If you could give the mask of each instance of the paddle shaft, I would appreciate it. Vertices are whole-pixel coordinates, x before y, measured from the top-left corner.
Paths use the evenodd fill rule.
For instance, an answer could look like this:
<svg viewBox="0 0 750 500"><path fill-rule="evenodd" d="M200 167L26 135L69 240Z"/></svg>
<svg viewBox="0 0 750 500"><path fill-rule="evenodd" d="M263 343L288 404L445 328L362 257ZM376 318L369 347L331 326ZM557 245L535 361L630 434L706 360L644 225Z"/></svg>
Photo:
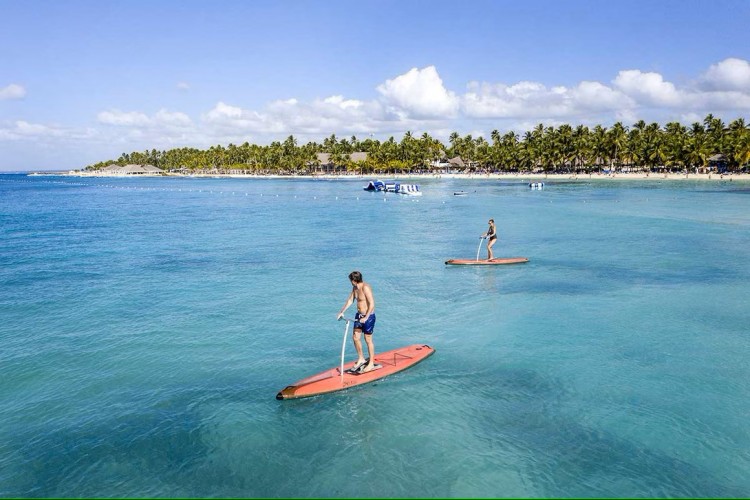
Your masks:
<svg viewBox="0 0 750 500"><path fill-rule="evenodd" d="M350 320L346 319L345 329L343 339L341 353L340 371L341 377L341 383L343 387L344 380L344 368L345 350L346 342Z"/></svg>
<svg viewBox="0 0 750 500"><path fill-rule="evenodd" d="M479 247L478 248L476 260L478 261L479 259L479 254L481 249L482 243L484 240L484 238L482 237L480 237Z"/></svg>

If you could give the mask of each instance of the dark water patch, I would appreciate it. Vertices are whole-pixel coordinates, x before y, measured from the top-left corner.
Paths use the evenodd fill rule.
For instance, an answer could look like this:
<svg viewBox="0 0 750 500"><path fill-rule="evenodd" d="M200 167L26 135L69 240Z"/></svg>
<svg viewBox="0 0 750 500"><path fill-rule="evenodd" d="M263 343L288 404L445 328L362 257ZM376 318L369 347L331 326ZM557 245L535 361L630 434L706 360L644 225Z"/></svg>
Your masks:
<svg viewBox="0 0 750 500"><path fill-rule="evenodd" d="M86 470L97 467L101 462L118 464L114 469L130 470L132 474L142 474L144 483L173 476L176 471L188 469L206 455L206 450L193 431L200 425L200 420L181 405L170 407L131 410L125 415L93 423L87 422L65 429L51 429L45 434L27 442L15 444L24 460L24 465L16 464L17 478L9 478L6 484L7 491L13 496L53 497L58 496L141 496L140 491L119 491L107 486L105 482L98 484L79 484L73 489L64 488L68 477L84 475Z"/></svg>
<svg viewBox="0 0 750 500"><path fill-rule="evenodd" d="M20 432L5 443L4 455L15 457L11 474L7 472L2 485L3 494L8 496L31 497L90 496L94 497L153 496L213 496L232 480L232 471L212 467L207 458L211 453L211 447L202 440L211 416L200 410L206 404L220 405L238 401L247 403L248 398L258 398L247 391L245 381L238 378L232 381L215 381L190 387L163 387L158 390L160 397L145 391L136 396L124 389L118 401L101 401L107 407L82 409L77 418L68 418L64 426L48 428L34 424L32 432ZM174 395L170 395L172 390L180 390ZM204 474L195 474L200 469ZM137 481L128 480L137 477Z"/></svg>
<svg viewBox="0 0 750 500"><path fill-rule="evenodd" d="M520 465L534 484L536 491L544 492L542 496L614 497L618 496L679 497L742 497L746 492L742 485L729 483L726 479L691 463L640 443L621 438L606 428L587 427L578 420L572 420L559 409L570 395L562 388L551 387L548 383L533 383L539 377L525 370L518 371L501 368L488 377L497 382L499 388L494 396L490 390L482 395L495 401L484 406L494 410L484 412L481 438L493 441L495 446L502 448L510 443L529 452L527 462Z"/></svg>

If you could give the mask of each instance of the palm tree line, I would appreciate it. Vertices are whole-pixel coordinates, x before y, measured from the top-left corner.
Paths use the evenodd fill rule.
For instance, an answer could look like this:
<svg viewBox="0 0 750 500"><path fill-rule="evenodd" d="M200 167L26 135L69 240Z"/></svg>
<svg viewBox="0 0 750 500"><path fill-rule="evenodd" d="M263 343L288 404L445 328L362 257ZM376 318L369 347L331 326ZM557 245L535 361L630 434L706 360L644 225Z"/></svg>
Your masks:
<svg viewBox="0 0 750 500"><path fill-rule="evenodd" d="M447 145L425 133L418 137L407 131L399 142L391 136L388 140L328 137L320 143L310 142L300 146L294 137L265 146L248 143L210 146L207 150L184 148L125 153L116 160L109 160L88 166L86 170L97 170L111 164L151 164L167 171L266 174L309 174L322 171L326 166L321 165L316 153L330 153L329 160L338 170L365 173L386 173L429 172L443 167L447 158L461 157L467 171L484 172L564 172L589 173L599 171L688 171L709 166L709 159L719 154L728 171L747 170L750 159L750 128L742 117L727 124L710 114L701 122L697 122L688 127L673 121L662 127L656 123L647 124L642 120L628 127L619 122L610 127L577 125L544 126L540 124L521 135L511 131L503 134L493 129L488 142L484 137L461 136L454 131ZM350 157L355 152L367 152L367 159L357 162Z"/></svg>

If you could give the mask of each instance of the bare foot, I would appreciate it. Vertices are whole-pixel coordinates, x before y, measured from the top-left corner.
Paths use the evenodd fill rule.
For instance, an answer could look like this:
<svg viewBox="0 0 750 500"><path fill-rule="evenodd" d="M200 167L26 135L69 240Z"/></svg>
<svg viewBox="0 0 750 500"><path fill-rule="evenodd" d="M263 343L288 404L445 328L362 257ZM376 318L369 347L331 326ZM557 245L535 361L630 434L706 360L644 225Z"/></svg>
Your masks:
<svg viewBox="0 0 750 500"><path fill-rule="evenodd" d="M372 364L368 364L364 366L363 366L359 372L360 373L366 373L375 369L374 365Z"/></svg>
<svg viewBox="0 0 750 500"><path fill-rule="evenodd" d="M354 373L359 373L362 367L366 364L366 360L362 359L364 360L358 360L352 367L345 371L349 372Z"/></svg>

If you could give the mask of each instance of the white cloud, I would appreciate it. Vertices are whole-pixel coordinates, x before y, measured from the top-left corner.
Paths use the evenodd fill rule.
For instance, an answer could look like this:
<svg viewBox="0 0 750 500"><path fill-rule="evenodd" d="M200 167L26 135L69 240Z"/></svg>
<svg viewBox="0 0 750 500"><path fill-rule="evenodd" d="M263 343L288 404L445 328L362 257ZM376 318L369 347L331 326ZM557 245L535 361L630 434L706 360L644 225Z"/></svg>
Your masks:
<svg viewBox="0 0 750 500"><path fill-rule="evenodd" d="M0 123L0 140L15 141L31 140L35 143L43 146L45 142L73 141L84 140L90 139L96 135L96 131L92 129L74 129L62 127L58 125L52 125L36 123L32 123L24 120L18 120L8 123Z"/></svg>
<svg viewBox="0 0 750 500"><path fill-rule="evenodd" d="M270 102L262 111L249 110L221 102L203 116L203 121L215 134L230 131L234 134L240 132L278 137L290 134L301 136L320 136L332 134L373 133L394 128L394 123L399 123L406 127L409 121L387 111L383 105L377 101L363 101L345 98L339 94L307 102L301 102L294 98Z"/></svg>
<svg viewBox="0 0 750 500"><path fill-rule="evenodd" d="M186 114L179 112L171 112L161 108L157 113L150 117L144 113L135 111L125 112L117 110L113 110L100 112L97 116L98 121L103 124L127 127L153 127L158 126L181 127L190 126L192 122Z"/></svg>
<svg viewBox="0 0 750 500"><path fill-rule="evenodd" d="M666 106L671 107L678 106L684 103L685 97L682 92L678 91L672 82L666 82L660 74L652 72L644 73L639 70L625 70L620 72L613 82L615 86L624 93L637 101L647 105Z"/></svg>
<svg viewBox="0 0 750 500"><path fill-rule="evenodd" d="M0 89L0 100L5 100L22 99L26 94L26 90L23 86L16 84L9 84L9 85Z"/></svg>
<svg viewBox="0 0 750 500"><path fill-rule="evenodd" d="M497 84L482 82L472 82L467 86L468 92L462 97L462 111L467 116L475 118L509 118L555 116L566 113L569 107L564 94L548 89L540 83L523 81L510 86L501 83Z"/></svg>
<svg viewBox="0 0 750 500"><path fill-rule="evenodd" d="M214 129L214 133L221 135L229 133L234 136L238 133L246 132L245 133L262 131L267 130L283 133L282 129L274 125L270 119L265 115L251 110L244 110L239 107L230 105L220 101L215 107L203 115L203 123Z"/></svg>
<svg viewBox="0 0 750 500"><path fill-rule="evenodd" d="M338 95L325 98L323 101L324 104L328 104L339 107L342 109L352 108L354 109L362 107L364 103L361 101L349 99L350 100L345 100L342 96ZM298 102L296 100L292 100L294 105Z"/></svg>
<svg viewBox="0 0 750 500"><path fill-rule="evenodd" d="M471 82L467 87L467 92L462 99L462 110L466 116L477 118L511 118L518 119L541 118L563 118L587 113L593 111L608 111L619 110L633 105L632 99L620 92L598 82L585 81L572 88L557 86L549 88L538 82L523 81L512 85Z"/></svg>
<svg viewBox="0 0 750 500"><path fill-rule="evenodd" d="M177 85L177 87L179 90L186 91L190 89L190 85L186 82L178 82Z"/></svg>
<svg viewBox="0 0 750 500"><path fill-rule="evenodd" d="M523 81L509 85L504 83L471 82L467 86L467 92L460 96L462 116L469 119L490 120L515 120L520 123L537 120L552 124L559 120L575 123L586 123L594 119L602 122L622 121L629 124L642 118L658 121L674 115L675 109L684 113L692 112L700 114L723 112L739 114L750 109L750 63L737 59L728 59L710 67L700 80L702 87L677 86L656 72L643 72L637 69L620 71L610 85L601 82L584 80L572 87L558 86L549 87L539 82Z"/></svg>
<svg viewBox="0 0 750 500"><path fill-rule="evenodd" d="M708 70L701 76L701 82L705 88L710 90L731 91L738 91L746 93L750 93L750 63L744 60L735 58L729 58L710 66Z"/></svg>
<svg viewBox="0 0 750 500"><path fill-rule="evenodd" d="M180 112L171 112L161 108L152 118L152 122L156 125L163 125L175 127L188 127L192 125L192 121L187 114Z"/></svg>
<svg viewBox="0 0 750 500"><path fill-rule="evenodd" d="M19 134L23 135L36 136L44 134L50 134L55 132L51 128L45 125L39 124L35 124L29 123L25 121L16 121L16 130Z"/></svg>
<svg viewBox="0 0 750 500"><path fill-rule="evenodd" d="M605 85L599 82L587 81L583 81L570 91L571 98L578 105L579 109L604 110L620 110L633 107L635 104L634 100L621 92Z"/></svg>
<svg viewBox="0 0 750 500"><path fill-rule="evenodd" d="M435 67L415 68L375 86L376 94L370 100L353 98L337 94L305 101L292 97L275 100L258 109L250 109L220 100L194 121L186 114L163 109L152 115L137 111L104 111L97 116L101 123L116 125L119 132L114 138L124 144L141 142L150 147L179 144L200 146L244 142L266 143L294 134L300 141L319 140L332 133L341 136L353 135L401 136L406 130L427 132L436 137L447 138L450 130L481 135L492 129L526 131L541 123L557 126L564 123L594 125L620 121L629 125L638 120L661 121L681 116L704 116L709 112L736 112L750 109L750 91L735 90L742 85L747 62L739 60L726 60L712 67L702 76L704 88L679 86L665 79L661 74L633 69L620 71L610 83L584 80L571 86L549 85L534 81L521 81L509 84L497 82L470 82L462 94L446 88ZM714 82L709 90L708 81Z"/></svg>
<svg viewBox="0 0 750 500"><path fill-rule="evenodd" d="M150 121L146 114L138 112L124 112L117 110L113 110L109 111L100 112L97 116L98 121L103 124L121 126L141 126L148 125Z"/></svg>
<svg viewBox="0 0 750 500"><path fill-rule="evenodd" d="M241 143L245 141L266 143L294 134L300 141L319 140L333 133L339 136L401 136L406 130L424 132L446 139L450 132L471 133L475 136L486 135L491 129L525 131L541 122L546 125L611 123L615 121L631 124L640 119L663 122L667 119L693 119L711 112L732 118L750 110L750 90L745 83L750 76L750 63L739 59L727 59L710 67L695 79L693 86L673 84L658 73L632 69L620 71L611 82L583 80L571 86L549 85L537 81L499 82L469 82L463 93L447 89L435 67L415 68L375 86L372 97L361 99L336 94L305 101L292 97L275 100L258 109L250 109L221 100L195 119L182 112L161 109L154 113L113 109L102 111L96 117L101 130L75 131L51 125L36 124L20 120L0 127L0 140L66 138L114 144L124 151L148 147L164 148L185 145L204 147L213 144Z"/></svg>
<svg viewBox="0 0 750 500"><path fill-rule="evenodd" d="M391 80L387 80L376 88L386 102L397 109L415 118L447 118L455 115L459 106L459 101L455 94L444 87L443 82L434 66L429 66L421 70L414 67L406 73Z"/></svg>
<svg viewBox="0 0 750 500"><path fill-rule="evenodd" d="M228 119L240 119L243 113L241 108L228 105L222 102L218 102L216 106L207 114L207 119L210 121L220 121Z"/></svg>

